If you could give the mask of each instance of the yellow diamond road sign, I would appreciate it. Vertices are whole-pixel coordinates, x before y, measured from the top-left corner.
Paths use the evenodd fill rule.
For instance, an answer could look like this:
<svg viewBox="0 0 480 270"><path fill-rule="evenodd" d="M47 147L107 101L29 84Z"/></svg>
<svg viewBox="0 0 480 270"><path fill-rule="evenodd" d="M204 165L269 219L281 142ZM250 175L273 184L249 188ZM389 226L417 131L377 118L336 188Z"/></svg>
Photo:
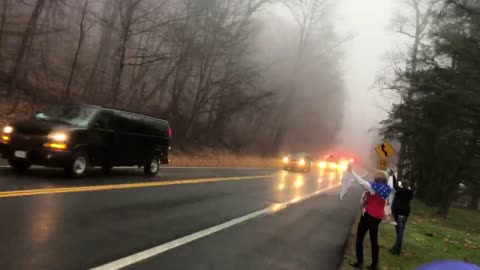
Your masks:
<svg viewBox="0 0 480 270"><path fill-rule="evenodd" d="M395 151L391 144L387 141L384 141L384 142L376 147L375 150L380 158L382 159L386 159L391 156L395 153Z"/></svg>

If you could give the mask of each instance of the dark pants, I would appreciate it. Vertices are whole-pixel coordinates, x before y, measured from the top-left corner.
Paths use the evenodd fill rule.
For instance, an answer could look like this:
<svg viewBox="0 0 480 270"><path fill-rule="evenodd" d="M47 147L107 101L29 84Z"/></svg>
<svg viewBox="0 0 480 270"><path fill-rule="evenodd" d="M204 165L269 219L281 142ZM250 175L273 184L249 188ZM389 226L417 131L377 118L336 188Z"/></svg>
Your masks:
<svg viewBox="0 0 480 270"><path fill-rule="evenodd" d="M377 266L378 262L379 253L378 236L378 230L381 220L373 217L365 213L361 218L357 228L356 248L357 262L358 264L363 265L363 242L367 231L369 231L371 244L372 254L372 266Z"/></svg>
<svg viewBox="0 0 480 270"><path fill-rule="evenodd" d="M402 250L403 240L403 236L408 217L407 215L403 215L395 214L394 212L394 218L397 224L395 227L396 231L396 241L392 249L394 253L400 254Z"/></svg>

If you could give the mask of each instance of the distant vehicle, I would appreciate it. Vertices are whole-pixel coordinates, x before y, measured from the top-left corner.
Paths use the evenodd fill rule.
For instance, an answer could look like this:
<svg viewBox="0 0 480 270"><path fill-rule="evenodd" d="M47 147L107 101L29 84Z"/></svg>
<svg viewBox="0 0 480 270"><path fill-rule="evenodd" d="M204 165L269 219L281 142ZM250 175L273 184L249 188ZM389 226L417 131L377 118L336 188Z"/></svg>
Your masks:
<svg viewBox="0 0 480 270"><path fill-rule="evenodd" d="M323 171L333 172L340 171L346 171L348 167L349 164L353 163L353 159L347 159L343 157L337 157L331 154L327 155L323 158L323 159L319 161L318 165L322 172Z"/></svg>
<svg viewBox="0 0 480 270"><path fill-rule="evenodd" d="M288 171L292 171L308 173L311 171L312 165L312 158L310 154L306 153L292 153L294 154L289 154L283 158L283 166L284 170Z"/></svg>
<svg viewBox="0 0 480 270"><path fill-rule="evenodd" d="M54 105L41 112L37 113L32 119L14 122L1 130L0 151L2 157L8 160L11 167L17 171L25 171L33 164L64 168L69 175L76 177L83 176L89 166L100 166L106 172L110 171L114 166L143 166L145 174L152 176L157 174L161 164L168 164L168 159L171 131L167 121L144 115L115 109L86 105Z"/></svg>

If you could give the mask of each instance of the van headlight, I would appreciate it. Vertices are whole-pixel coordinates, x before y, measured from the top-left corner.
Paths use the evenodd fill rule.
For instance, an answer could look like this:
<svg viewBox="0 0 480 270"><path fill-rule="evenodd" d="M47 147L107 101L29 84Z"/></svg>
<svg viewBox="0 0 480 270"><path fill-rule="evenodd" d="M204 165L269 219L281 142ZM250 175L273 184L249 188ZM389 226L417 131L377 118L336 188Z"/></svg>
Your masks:
<svg viewBox="0 0 480 270"><path fill-rule="evenodd" d="M301 159L300 161L299 159L299 164L300 166L304 166L305 164L305 159Z"/></svg>
<svg viewBox="0 0 480 270"><path fill-rule="evenodd" d="M283 163L285 163L285 164L289 162L289 158L288 157L284 157L283 159Z"/></svg>
<svg viewBox="0 0 480 270"><path fill-rule="evenodd" d="M49 139L56 142L66 142L68 139L68 134L65 132L52 132L54 133L50 133L48 136Z"/></svg>
<svg viewBox="0 0 480 270"><path fill-rule="evenodd" d="M12 126L5 126L3 129L3 133L6 134L11 134L13 131L14 130Z"/></svg>
<svg viewBox="0 0 480 270"><path fill-rule="evenodd" d="M69 134L65 132L59 131L55 131L57 132L53 132L48 135L49 142L45 143L44 146L55 150L63 150L67 149L67 142L69 138Z"/></svg>

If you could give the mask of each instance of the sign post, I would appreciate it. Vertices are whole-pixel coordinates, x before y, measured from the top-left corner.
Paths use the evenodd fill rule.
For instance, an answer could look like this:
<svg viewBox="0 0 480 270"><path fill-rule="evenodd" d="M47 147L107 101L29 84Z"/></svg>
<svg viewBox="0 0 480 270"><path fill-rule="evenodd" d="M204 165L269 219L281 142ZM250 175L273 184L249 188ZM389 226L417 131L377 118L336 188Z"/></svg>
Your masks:
<svg viewBox="0 0 480 270"><path fill-rule="evenodd" d="M386 170L386 169L388 165L387 161L383 159L379 159L381 160L378 160L377 165L377 169L382 170Z"/></svg>

